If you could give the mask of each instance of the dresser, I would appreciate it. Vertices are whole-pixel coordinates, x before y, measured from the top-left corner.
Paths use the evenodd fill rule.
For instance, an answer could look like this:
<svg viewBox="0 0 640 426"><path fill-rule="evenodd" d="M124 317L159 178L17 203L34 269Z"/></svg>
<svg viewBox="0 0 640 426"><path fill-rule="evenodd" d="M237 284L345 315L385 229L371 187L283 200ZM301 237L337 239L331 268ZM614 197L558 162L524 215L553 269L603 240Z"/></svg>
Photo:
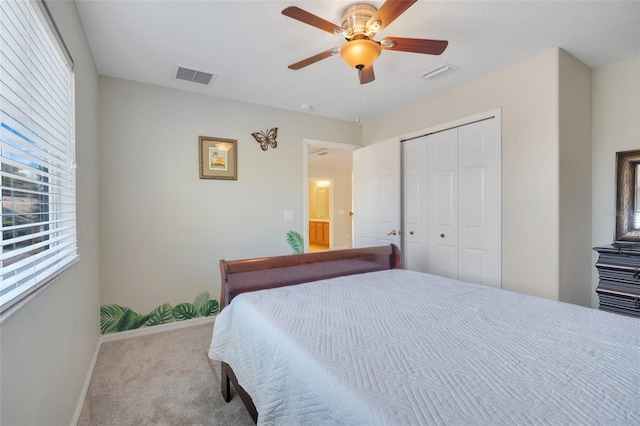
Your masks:
<svg viewBox="0 0 640 426"><path fill-rule="evenodd" d="M599 283L596 289L599 299L599 309L607 311L640 317L640 244L628 244L620 245L614 244L594 248L599 254L599 258L596 264L599 274Z"/></svg>

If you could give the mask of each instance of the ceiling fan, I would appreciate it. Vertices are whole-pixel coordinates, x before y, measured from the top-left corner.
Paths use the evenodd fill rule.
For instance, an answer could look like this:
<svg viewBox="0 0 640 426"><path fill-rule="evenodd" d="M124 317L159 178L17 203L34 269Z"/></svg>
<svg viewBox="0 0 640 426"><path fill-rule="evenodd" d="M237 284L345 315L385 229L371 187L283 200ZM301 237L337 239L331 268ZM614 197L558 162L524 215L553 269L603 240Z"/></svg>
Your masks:
<svg viewBox="0 0 640 426"><path fill-rule="evenodd" d="M383 49L435 55L440 55L447 47L449 41L395 37L386 37L379 42L373 39L377 32L383 30L418 0L387 0L378 10L371 4L361 3L355 4L346 8L343 13L341 26L336 25L304 10L294 6L283 9L282 14L291 18L344 38L348 41L341 46L330 49L290 65L290 69L297 70L339 53L349 66L358 70L360 83L364 84L374 81L375 77L373 67L373 63Z"/></svg>

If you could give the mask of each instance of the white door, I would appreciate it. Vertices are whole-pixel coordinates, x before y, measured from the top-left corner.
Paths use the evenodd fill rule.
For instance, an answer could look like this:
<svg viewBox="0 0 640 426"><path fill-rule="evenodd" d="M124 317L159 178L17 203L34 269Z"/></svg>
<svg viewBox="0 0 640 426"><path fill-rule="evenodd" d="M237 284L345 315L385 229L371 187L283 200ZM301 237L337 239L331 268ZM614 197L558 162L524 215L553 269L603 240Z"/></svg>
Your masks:
<svg viewBox="0 0 640 426"><path fill-rule="evenodd" d="M354 152L353 173L354 234L354 247L363 247L383 245L393 243L399 246L400 236L400 145L399 139L395 138L362 148Z"/></svg>
<svg viewBox="0 0 640 426"><path fill-rule="evenodd" d="M457 128L433 134L428 136L427 157L427 186L426 197L429 201L427 209L427 221L429 225L427 237L427 268L428 272L441 276L458 279L458 159Z"/></svg>
<svg viewBox="0 0 640 426"><path fill-rule="evenodd" d="M402 242L403 266L407 269L424 272L428 272L427 263L427 200L426 193L427 171L427 136L402 142L402 177L403 181L402 192L403 205Z"/></svg>

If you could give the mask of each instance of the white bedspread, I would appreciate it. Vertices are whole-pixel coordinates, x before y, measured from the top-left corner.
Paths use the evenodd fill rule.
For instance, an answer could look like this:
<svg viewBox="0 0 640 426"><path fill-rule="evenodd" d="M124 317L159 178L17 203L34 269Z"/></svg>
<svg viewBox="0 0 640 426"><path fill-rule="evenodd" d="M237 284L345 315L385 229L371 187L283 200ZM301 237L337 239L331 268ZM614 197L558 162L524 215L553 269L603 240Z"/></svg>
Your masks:
<svg viewBox="0 0 640 426"><path fill-rule="evenodd" d="M640 424L640 319L633 318L406 270L389 270L263 291L241 294L216 319L209 357L229 363L241 384L252 397L259 414L259 425L316 424L375 425L442 424L458 425L481 424L613 425Z"/></svg>

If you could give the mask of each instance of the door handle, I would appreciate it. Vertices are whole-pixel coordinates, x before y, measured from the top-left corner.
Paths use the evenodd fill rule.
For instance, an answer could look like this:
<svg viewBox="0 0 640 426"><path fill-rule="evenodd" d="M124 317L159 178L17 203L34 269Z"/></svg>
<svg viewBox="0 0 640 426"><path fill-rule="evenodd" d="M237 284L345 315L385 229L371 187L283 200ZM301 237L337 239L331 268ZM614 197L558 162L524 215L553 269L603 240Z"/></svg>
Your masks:
<svg viewBox="0 0 640 426"><path fill-rule="evenodd" d="M394 236L398 234L398 231L394 229L392 231L387 234L387 236L391 236L392 235Z"/></svg>

